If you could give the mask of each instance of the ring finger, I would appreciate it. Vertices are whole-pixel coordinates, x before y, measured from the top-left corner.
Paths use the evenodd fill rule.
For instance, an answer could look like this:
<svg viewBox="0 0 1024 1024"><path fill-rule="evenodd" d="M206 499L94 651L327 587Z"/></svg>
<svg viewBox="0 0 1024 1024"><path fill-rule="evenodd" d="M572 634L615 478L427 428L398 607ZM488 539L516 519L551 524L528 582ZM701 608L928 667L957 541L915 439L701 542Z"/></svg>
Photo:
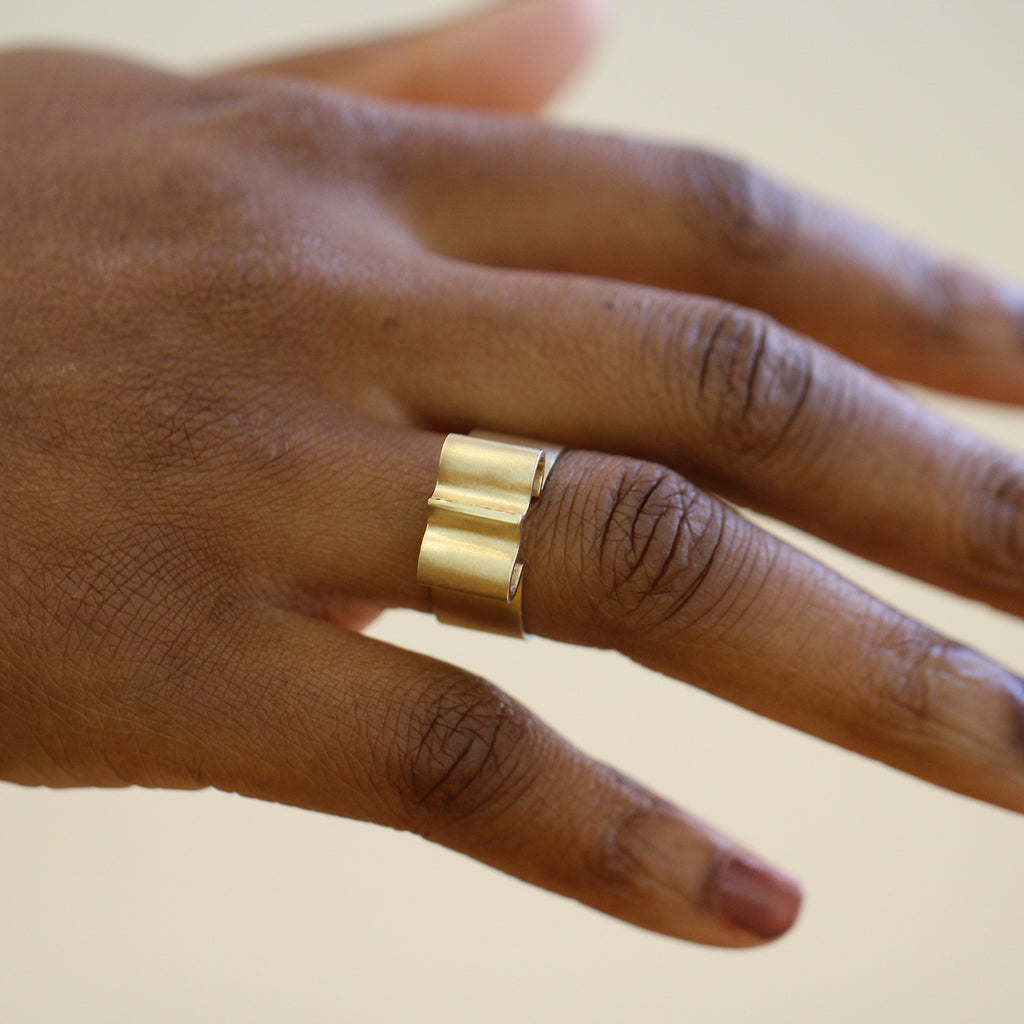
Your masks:
<svg viewBox="0 0 1024 1024"><path fill-rule="evenodd" d="M1024 685L1004 669L877 601L838 575L759 528L679 474L656 464L622 456L577 451L564 454L525 523L522 554L525 565L523 606L527 630L569 642L614 648L664 673L694 683L736 703L954 790L1018 810L1024 810ZM346 471L349 499L339 517L337 480L325 475L308 485L325 511L335 501L331 516L307 527L301 554L292 546L288 555L303 568L295 585L322 605L367 596L382 604L429 609L430 593L416 583L416 562L442 439L434 433L371 428L372 452Z"/></svg>

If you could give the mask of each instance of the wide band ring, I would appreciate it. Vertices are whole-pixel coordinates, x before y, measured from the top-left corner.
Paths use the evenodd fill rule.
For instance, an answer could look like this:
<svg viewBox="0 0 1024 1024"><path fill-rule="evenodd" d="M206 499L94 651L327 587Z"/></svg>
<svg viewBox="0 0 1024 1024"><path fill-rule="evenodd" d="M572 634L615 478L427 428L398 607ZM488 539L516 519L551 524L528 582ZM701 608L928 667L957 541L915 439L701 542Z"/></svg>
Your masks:
<svg viewBox="0 0 1024 1024"><path fill-rule="evenodd" d="M417 572L417 582L431 588L434 614L442 622L522 638L522 580L524 567L519 558L522 522L534 499L538 497L562 448L510 436L475 430L470 435L448 434L442 447L434 492L428 501L428 519L420 549Z"/></svg>

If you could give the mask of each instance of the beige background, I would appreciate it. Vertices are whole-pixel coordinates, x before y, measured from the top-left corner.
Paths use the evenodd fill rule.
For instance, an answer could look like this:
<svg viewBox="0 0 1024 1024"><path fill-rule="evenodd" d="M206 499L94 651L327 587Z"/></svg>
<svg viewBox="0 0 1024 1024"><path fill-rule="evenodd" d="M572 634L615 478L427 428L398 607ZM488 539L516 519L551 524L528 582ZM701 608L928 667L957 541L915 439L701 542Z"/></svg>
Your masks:
<svg viewBox="0 0 1024 1024"><path fill-rule="evenodd" d="M1020 951L1024 910L1024 823L1017 817L943 792L749 715L606 654L505 641L448 630L412 614L394 614L374 631L479 670L533 705L571 737L789 866L808 886L807 910L795 934L764 952L723 954L652 936L516 882L416 838L215 793L55 792L0 788L0 1022L148 1022L627 1022L1019 1022L1024 988ZM1024 280L1024 211L1017 195L1024 161L1024 5L1017 0L862 0L848 4L802 0L621 0L603 53L559 110L566 120L704 142L738 153L931 242ZM448 0L376 0L362 4L316 0L0 0L0 42L44 39L109 47L186 67L295 42L442 14L458 6ZM902 607L1024 670L1024 625L1001 615L827 551L842 568ZM1024 447L1024 414L969 403L943 404L1018 449Z"/></svg>

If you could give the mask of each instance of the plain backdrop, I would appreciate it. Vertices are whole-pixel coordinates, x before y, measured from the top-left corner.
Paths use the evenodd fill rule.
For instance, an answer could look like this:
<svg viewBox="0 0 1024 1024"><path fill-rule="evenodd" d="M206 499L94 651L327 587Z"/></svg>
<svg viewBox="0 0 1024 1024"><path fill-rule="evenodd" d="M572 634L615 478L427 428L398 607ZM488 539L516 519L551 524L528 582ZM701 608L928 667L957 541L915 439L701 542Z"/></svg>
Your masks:
<svg viewBox="0 0 1024 1024"><path fill-rule="evenodd" d="M421 615L395 612L373 633L463 664L515 693L580 744L753 845L801 877L809 894L803 919L790 937L760 952L721 952L653 936L515 881L415 837L212 792L46 791L0 786L0 1015L3 1024L241 1022L708 1022L996 1024L1021 1020L1024 820L948 793L758 718L608 654L499 639L441 627ZM1018 197L1024 166L1024 5L1017 0L858 0L856 4L800 0L620 0L604 49L553 115L570 122L706 144L760 162L788 179L963 257L1024 281L1024 210ZM174 0L0 0L0 42L46 41L112 49L190 70L299 43L434 19L458 8L451 0ZM802 540L886 599L1022 671L1024 624ZM1024 448L1024 411L929 398L1015 448Z"/></svg>

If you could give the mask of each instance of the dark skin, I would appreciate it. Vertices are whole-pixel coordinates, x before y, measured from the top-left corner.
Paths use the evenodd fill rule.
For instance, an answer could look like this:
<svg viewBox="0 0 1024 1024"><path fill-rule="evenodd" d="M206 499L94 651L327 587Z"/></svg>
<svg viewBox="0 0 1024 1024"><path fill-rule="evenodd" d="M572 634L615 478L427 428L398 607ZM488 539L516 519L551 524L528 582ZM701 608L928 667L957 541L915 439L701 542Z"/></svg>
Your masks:
<svg viewBox="0 0 1024 1024"><path fill-rule="evenodd" d="M1024 461L925 408L878 373L1011 402L1024 399L1024 307L1016 291L792 193L748 167L698 151L569 132L529 119L394 102L413 99L532 110L585 50L587 4L532 2L398 43L307 55L211 77L185 77L85 54L25 52L0 56L0 238L0 431L0 778L26 784L212 787L407 829L644 927L711 945L752 946L784 932L796 917L799 889L729 839L573 747L517 702L465 671L367 638L358 631L386 606L430 610L430 594L416 583L416 559L443 434L480 427L553 440L568 447L524 529L526 629L570 643L613 647L663 673L954 790L1024 811L1024 683L1000 666L902 615L741 517L730 502L764 511L885 564L1020 615L1024 610ZM494 70L532 34L551 41L544 87Z"/></svg>

